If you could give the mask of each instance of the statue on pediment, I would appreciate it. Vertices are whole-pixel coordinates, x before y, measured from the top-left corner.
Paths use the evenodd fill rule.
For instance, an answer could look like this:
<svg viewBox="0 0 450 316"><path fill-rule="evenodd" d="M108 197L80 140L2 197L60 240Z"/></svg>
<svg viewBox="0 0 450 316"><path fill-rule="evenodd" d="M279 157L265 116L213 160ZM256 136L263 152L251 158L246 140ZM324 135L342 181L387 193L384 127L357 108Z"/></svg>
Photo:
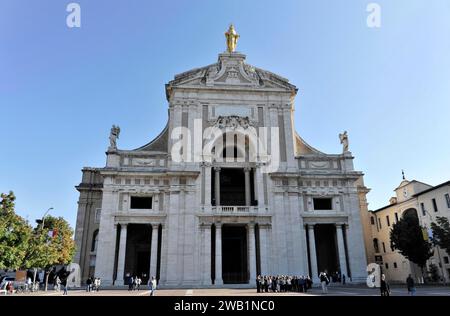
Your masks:
<svg viewBox="0 0 450 316"><path fill-rule="evenodd" d="M339 136L340 142L343 146L343 153L348 152L349 150L349 144L347 131L344 131L344 133L340 133Z"/></svg>
<svg viewBox="0 0 450 316"><path fill-rule="evenodd" d="M225 33L227 45L227 50L230 54L231 53L235 52L237 45L238 37L239 39L240 35L238 35L232 23L230 26L227 32Z"/></svg>
<svg viewBox="0 0 450 316"><path fill-rule="evenodd" d="M258 78L258 76L254 67L250 65L246 64L244 66L245 71L250 78L254 80L257 80Z"/></svg>
<svg viewBox="0 0 450 316"><path fill-rule="evenodd" d="M218 66L216 65L212 65L214 66L209 67L207 71L207 76L208 78L212 78L212 77L216 76L219 71Z"/></svg>
<svg viewBox="0 0 450 316"><path fill-rule="evenodd" d="M111 129L109 139L110 141L110 145L109 149L112 150L116 150L117 148L117 140L119 137L120 131L120 127L118 126L113 125Z"/></svg>

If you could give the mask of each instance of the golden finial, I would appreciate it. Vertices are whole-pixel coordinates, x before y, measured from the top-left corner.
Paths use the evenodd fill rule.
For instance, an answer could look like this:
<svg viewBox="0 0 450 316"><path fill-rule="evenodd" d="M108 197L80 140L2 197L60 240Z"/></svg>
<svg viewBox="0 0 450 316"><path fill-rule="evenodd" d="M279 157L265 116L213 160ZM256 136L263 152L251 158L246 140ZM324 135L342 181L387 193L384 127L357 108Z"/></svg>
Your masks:
<svg viewBox="0 0 450 316"><path fill-rule="evenodd" d="M230 24L228 31L225 33L227 45L227 50L230 54L231 53L235 52L237 44L238 38L241 36L239 35L238 35L233 25L234 24Z"/></svg>

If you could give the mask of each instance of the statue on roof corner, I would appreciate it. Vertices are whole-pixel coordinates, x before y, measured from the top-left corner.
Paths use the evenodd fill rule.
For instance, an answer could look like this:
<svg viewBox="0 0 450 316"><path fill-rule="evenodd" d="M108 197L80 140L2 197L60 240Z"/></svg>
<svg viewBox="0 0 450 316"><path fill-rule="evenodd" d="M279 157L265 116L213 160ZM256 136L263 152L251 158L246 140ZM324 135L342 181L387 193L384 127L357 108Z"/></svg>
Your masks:
<svg viewBox="0 0 450 316"><path fill-rule="evenodd" d="M116 150L117 148L117 140L119 137L120 131L120 127L118 126L113 125L111 129L109 138L110 142L109 150Z"/></svg>
<svg viewBox="0 0 450 316"><path fill-rule="evenodd" d="M227 50L230 54L231 53L235 52L237 45L238 37L239 39L240 35L238 35L233 25L234 24L230 24L228 31L225 33L227 45Z"/></svg>
<svg viewBox="0 0 450 316"><path fill-rule="evenodd" d="M347 131L344 131L344 133L340 133L339 136L340 142L343 146L343 153L345 153L349 151L349 144Z"/></svg>

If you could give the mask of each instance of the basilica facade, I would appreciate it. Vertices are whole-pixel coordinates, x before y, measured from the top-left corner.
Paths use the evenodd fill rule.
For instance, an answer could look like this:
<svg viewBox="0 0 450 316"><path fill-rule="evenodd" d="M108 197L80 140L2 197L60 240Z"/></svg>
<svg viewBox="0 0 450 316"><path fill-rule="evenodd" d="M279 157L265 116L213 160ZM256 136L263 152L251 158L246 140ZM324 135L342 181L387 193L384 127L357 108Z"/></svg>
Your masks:
<svg viewBox="0 0 450 316"><path fill-rule="evenodd" d="M167 126L156 138L140 148L129 150L119 149L116 143L121 129L115 126L111 130L106 167L84 168L81 182L76 188L80 193L75 237L77 248L75 260L81 266L82 281L91 276L100 277L105 285L125 285L129 276L140 276L144 282L153 275L163 287L219 287L232 285L253 286L257 275L310 275L315 281L320 271L344 275L349 282L365 282L367 274L361 215L367 213L366 192L361 172L355 171L346 133L340 135L343 151L337 154L325 154L307 144L295 131L293 116L297 88L283 77L248 64L245 55L236 51L238 35L231 27L227 34L227 50L219 55L216 63L176 75L165 87L169 110Z"/></svg>

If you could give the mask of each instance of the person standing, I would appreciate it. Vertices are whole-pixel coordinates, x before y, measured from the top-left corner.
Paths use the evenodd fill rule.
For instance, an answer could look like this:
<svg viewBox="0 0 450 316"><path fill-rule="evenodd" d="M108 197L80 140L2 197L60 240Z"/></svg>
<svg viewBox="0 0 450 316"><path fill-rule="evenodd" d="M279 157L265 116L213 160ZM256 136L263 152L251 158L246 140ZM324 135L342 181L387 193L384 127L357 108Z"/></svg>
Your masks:
<svg viewBox="0 0 450 316"><path fill-rule="evenodd" d="M14 292L14 286L12 281L8 281L10 282L7 282L7 289L10 294L13 294Z"/></svg>
<svg viewBox="0 0 450 316"><path fill-rule="evenodd" d="M136 287L137 291L140 291L140 287L142 282L142 279L139 277L137 277L136 280Z"/></svg>
<svg viewBox="0 0 450 316"><path fill-rule="evenodd" d="M326 273L327 272L321 272L319 276L320 282L321 282L322 290L322 294L326 294L328 293L328 289L329 279Z"/></svg>
<svg viewBox="0 0 450 316"><path fill-rule="evenodd" d="M99 292L100 285L101 281L100 278L95 278L94 281L96 292Z"/></svg>
<svg viewBox="0 0 450 316"><path fill-rule="evenodd" d="M303 292L302 293L306 292L305 290L306 286L304 285L306 285L306 281L302 275L299 280L299 292Z"/></svg>
<svg viewBox="0 0 450 316"><path fill-rule="evenodd" d="M266 276L264 278L264 289L267 294L269 291L269 278L270 277Z"/></svg>
<svg viewBox="0 0 450 316"><path fill-rule="evenodd" d="M128 281L128 291L132 291L133 290L134 278L131 276Z"/></svg>
<svg viewBox="0 0 450 316"><path fill-rule="evenodd" d="M26 289L28 292L32 291L32 282L31 277L28 277L26 283Z"/></svg>
<svg viewBox="0 0 450 316"><path fill-rule="evenodd" d="M86 281L86 292L90 292L91 290L91 277L89 277Z"/></svg>
<svg viewBox="0 0 450 316"><path fill-rule="evenodd" d="M57 276L56 279L56 289L59 293L60 292L61 282L61 280L59 276Z"/></svg>
<svg viewBox="0 0 450 316"><path fill-rule="evenodd" d="M312 283L313 283L309 275L307 275L306 280L306 289L311 289L312 287Z"/></svg>
<svg viewBox="0 0 450 316"><path fill-rule="evenodd" d="M259 274L256 279L257 294L258 293L260 293L261 283Z"/></svg>
<svg viewBox="0 0 450 316"><path fill-rule="evenodd" d="M382 274L381 277L380 288L381 296L390 296L390 288L388 282L386 280L385 274Z"/></svg>
<svg viewBox="0 0 450 316"><path fill-rule="evenodd" d="M155 296L157 286L157 282L155 277L153 276L152 276L148 283L150 290L150 296Z"/></svg>
<svg viewBox="0 0 450 316"><path fill-rule="evenodd" d="M416 291L414 279L412 277L410 273L406 281L407 285L408 293L410 296L415 296Z"/></svg>
<svg viewBox="0 0 450 316"><path fill-rule="evenodd" d="M64 278L61 283L62 284L64 288L63 295L68 295L68 289L67 278Z"/></svg>

